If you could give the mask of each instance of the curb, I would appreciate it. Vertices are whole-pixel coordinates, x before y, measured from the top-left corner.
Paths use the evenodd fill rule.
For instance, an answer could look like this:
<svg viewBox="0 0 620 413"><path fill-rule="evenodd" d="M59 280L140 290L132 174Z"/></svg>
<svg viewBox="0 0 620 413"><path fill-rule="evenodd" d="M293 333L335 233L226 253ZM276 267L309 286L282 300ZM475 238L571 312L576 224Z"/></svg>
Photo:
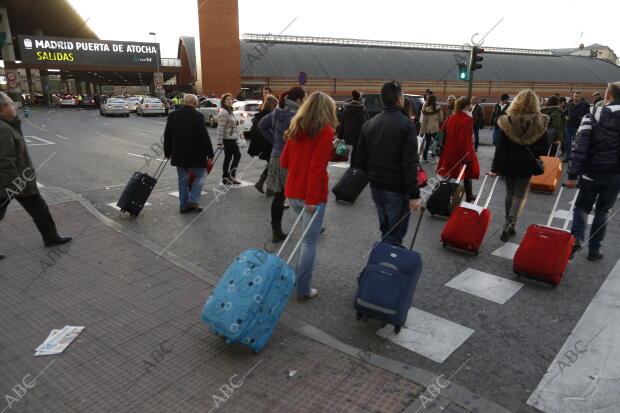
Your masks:
<svg viewBox="0 0 620 413"><path fill-rule="evenodd" d="M452 382L446 387L441 389L440 393L434 396L426 390L437 381L438 375L426 370L366 351L347 344L307 323L291 315L285 310L281 316L280 323L287 328L305 337L318 342L355 358L359 359L405 379L412 381L424 388L425 400L419 397L410 405L404 409L402 413L417 413L423 411L427 413L439 413L454 405L473 413L511 413L511 411L472 392ZM197 265L168 251L160 255L161 247L130 230L98 211L95 206L82 196L64 188L54 187L45 188L57 190L81 205L97 219L138 244L213 286L218 283L219 278Z"/></svg>

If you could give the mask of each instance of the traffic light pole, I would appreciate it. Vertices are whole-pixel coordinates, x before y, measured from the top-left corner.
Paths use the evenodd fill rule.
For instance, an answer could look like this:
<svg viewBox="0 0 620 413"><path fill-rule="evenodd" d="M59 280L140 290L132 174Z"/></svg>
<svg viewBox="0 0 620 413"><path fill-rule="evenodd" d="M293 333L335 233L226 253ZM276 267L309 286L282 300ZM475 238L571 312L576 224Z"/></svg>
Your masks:
<svg viewBox="0 0 620 413"><path fill-rule="evenodd" d="M468 79L468 93L467 95L468 99L471 99L472 95L473 85L473 72L470 67Z"/></svg>

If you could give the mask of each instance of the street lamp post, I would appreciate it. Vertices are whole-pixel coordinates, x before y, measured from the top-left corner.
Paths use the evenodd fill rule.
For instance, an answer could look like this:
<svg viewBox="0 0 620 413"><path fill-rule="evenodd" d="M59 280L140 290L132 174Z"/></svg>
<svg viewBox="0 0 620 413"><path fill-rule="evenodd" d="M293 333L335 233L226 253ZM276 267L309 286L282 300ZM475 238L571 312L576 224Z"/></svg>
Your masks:
<svg viewBox="0 0 620 413"><path fill-rule="evenodd" d="M160 60L158 52L158 49L156 49L156 61L157 73L159 77L160 71ZM157 89L157 83L155 80L155 76L153 80L154 81L156 94L158 97L160 92ZM149 32L149 36L150 35L154 37L154 43L157 43L156 37L156 33L154 32ZM162 83L163 81L163 75L162 77Z"/></svg>

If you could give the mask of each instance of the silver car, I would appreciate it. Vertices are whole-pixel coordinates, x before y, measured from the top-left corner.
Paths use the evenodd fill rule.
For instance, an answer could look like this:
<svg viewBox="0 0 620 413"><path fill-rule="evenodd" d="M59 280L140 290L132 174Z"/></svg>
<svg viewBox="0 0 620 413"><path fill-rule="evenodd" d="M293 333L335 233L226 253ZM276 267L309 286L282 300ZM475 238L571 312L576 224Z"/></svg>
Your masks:
<svg viewBox="0 0 620 413"><path fill-rule="evenodd" d="M166 110L164 105L161 99L152 97L146 97L142 98L136 106L136 112L138 116L157 115L166 116Z"/></svg>
<svg viewBox="0 0 620 413"><path fill-rule="evenodd" d="M130 112L136 112L137 110L137 104L139 103L140 99L140 97L128 97L130 98L126 98L125 100L129 107Z"/></svg>
<svg viewBox="0 0 620 413"><path fill-rule="evenodd" d="M249 100L247 101L240 101L233 103L233 114L235 118L238 122L238 131L246 133L251 129L254 116L259 112L262 101L258 100Z"/></svg>
<svg viewBox="0 0 620 413"><path fill-rule="evenodd" d="M217 121L219 113L221 109L221 99L217 98L208 98L203 101L199 105L198 109L204 116L206 122L209 126L213 128L217 126Z"/></svg>
<svg viewBox="0 0 620 413"><path fill-rule="evenodd" d="M71 95L66 95L60 98L59 97L58 103L60 107L75 107L77 106L77 102L75 98Z"/></svg>
<svg viewBox="0 0 620 413"><path fill-rule="evenodd" d="M129 110L129 106L124 99L116 98L108 98L105 103L100 106L100 114L103 116L117 115L129 117L130 113Z"/></svg>

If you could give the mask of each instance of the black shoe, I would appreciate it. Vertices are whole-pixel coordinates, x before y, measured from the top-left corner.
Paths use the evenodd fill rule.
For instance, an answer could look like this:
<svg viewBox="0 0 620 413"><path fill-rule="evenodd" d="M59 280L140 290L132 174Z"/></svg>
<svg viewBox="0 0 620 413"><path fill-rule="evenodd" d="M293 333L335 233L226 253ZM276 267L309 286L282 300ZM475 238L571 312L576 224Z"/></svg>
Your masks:
<svg viewBox="0 0 620 413"><path fill-rule="evenodd" d="M569 255L569 260L574 258L575 254L579 251L580 251L582 247L581 244L577 244L577 243L573 245L570 256Z"/></svg>
<svg viewBox="0 0 620 413"><path fill-rule="evenodd" d="M267 198L268 197L273 197L275 193L274 192L273 190L267 189L265 194Z"/></svg>
<svg viewBox="0 0 620 413"><path fill-rule="evenodd" d="M6 257L4 255L0 255L0 260L4 259Z"/></svg>
<svg viewBox="0 0 620 413"><path fill-rule="evenodd" d="M231 185L232 185L232 180L229 178L223 178L222 180L222 184L226 186Z"/></svg>
<svg viewBox="0 0 620 413"><path fill-rule="evenodd" d="M259 182L258 182L254 185L257 190L258 191L262 194L266 193L265 192L263 188L263 183Z"/></svg>
<svg viewBox="0 0 620 413"><path fill-rule="evenodd" d="M272 223L272 242L274 243L278 243L285 240L287 236L287 234L283 232L281 224L281 222L276 222L278 223Z"/></svg>
<svg viewBox="0 0 620 413"><path fill-rule="evenodd" d="M45 246L46 247L50 247L54 246L61 245L68 243L72 240L72 237L64 236L56 236L56 238L52 240L44 242Z"/></svg>
<svg viewBox="0 0 620 413"><path fill-rule="evenodd" d="M601 253L589 251L591 252L588 253L587 260L592 261L597 261L602 259L603 257L603 255Z"/></svg>
<svg viewBox="0 0 620 413"><path fill-rule="evenodd" d="M516 223L516 219L514 217L510 217L508 218L507 218L500 236L500 240L503 242L507 242L509 238L509 236L513 235L515 223Z"/></svg>

